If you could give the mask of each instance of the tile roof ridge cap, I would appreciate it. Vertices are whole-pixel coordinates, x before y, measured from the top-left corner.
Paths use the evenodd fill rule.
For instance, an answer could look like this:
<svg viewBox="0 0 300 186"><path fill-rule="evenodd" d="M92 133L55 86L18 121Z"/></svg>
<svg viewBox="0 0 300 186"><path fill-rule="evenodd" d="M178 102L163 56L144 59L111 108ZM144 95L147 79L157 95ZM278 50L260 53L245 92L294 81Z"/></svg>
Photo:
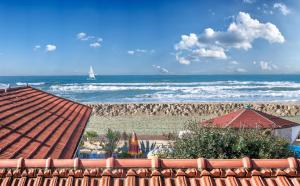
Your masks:
<svg viewBox="0 0 300 186"><path fill-rule="evenodd" d="M242 157L243 168L247 169L251 169L253 167L252 162L252 160L248 157L244 157L243 159Z"/></svg>
<svg viewBox="0 0 300 186"><path fill-rule="evenodd" d="M260 113L261 112L253 109L250 110L255 113L255 114L260 116L266 119L272 123L274 124L272 125L276 127L272 127L273 129L277 128L281 128L277 126L279 125L275 125L277 124L262 114Z"/></svg>
<svg viewBox="0 0 300 186"><path fill-rule="evenodd" d="M0 93L6 93L17 90L21 89L32 88L31 86L18 86L14 87L10 87L4 88L0 88Z"/></svg>
<svg viewBox="0 0 300 186"><path fill-rule="evenodd" d="M18 170L19 169L24 167L24 158L22 157L21 156L18 160L17 165Z"/></svg>
<svg viewBox="0 0 300 186"><path fill-rule="evenodd" d="M266 168L268 169L275 168L279 168L283 169L290 168L297 169L299 166L299 162L300 160L292 157L283 159L252 159L245 157L241 159L203 159L201 160L207 165L198 167L200 162L196 162L202 159L160 159L156 159L162 163L155 168L171 169L190 168L198 169L196 168L209 169L233 169L237 168L254 169ZM102 163L99 167L99 160L83 159L78 158L72 159L50 159L52 158L44 159L24 159L0 159L0 168L33 168L38 167L46 169L53 168L71 168L77 170L77 169L100 168L105 168L106 161L114 160L118 162L118 159L103 159ZM151 168L151 159L141 159L146 161L140 162L136 164L135 160L139 161L141 160L135 159L126 159L129 160L126 164L124 161L125 159L122 159L123 163L120 165L117 163L115 167L113 168L124 169L133 167L140 168ZM183 165L183 160L185 164Z"/></svg>
<svg viewBox="0 0 300 186"><path fill-rule="evenodd" d="M197 161L197 168L200 170L208 168L207 167L207 159L205 158L198 158Z"/></svg>
<svg viewBox="0 0 300 186"><path fill-rule="evenodd" d="M294 157L291 157L287 158L287 159L290 167L288 168L294 169L298 169L299 168L299 164L296 158Z"/></svg>
<svg viewBox="0 0 300 186"><path fill-rule="evenodd" d="M300 125L300 123L298 123L285 119L278 116L272 115L261 111L255 110L254 110L256 113L267 119L271 121L272 120L268 119L265 115L264 117L264 114L278 118L284 120L291 122L291 123L296 125ZM277 127L280 128L284 128L281 126Z"/></svg>
<svg viewBox="0 0 300 186"><path fill-rule="evenodd" d="M239 111L241 112L231 120L226 126L227 127L231 125L234 120L235 120L243 114L247 109L243 108L245 109L240 109L236 111L237 113L237 111L241 110L243 111Z"/></svg>

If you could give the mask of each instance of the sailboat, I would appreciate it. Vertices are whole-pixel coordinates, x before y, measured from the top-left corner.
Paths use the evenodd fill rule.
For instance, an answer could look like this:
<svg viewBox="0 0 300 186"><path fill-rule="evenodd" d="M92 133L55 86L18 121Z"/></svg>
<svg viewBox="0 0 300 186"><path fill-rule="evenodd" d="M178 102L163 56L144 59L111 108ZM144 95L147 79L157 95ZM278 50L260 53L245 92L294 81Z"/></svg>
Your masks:
<svg viewBox="0 0 300 186"><path fill-rule="evenodd" d="M89 74L89 78L87 79L92 80L96 80L95 74L92 66L90 66Z"/></svg>

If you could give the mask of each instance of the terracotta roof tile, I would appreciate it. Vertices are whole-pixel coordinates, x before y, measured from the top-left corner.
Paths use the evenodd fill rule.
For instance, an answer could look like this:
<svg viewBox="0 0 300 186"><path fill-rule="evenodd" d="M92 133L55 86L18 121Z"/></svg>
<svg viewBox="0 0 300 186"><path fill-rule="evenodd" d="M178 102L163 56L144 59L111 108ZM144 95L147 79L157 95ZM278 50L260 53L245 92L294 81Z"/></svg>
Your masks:
<svg viewBox="0 0 300 186"><path fill-rule="evenodd" d="M2 186L15 185L70 185L104 185L108 186L119 185L129 186L133 185L172 186L172 185L181 186L197 185L202 186L218 185L242 186L247 185L252 186L274 186L283 186L300 185L299 160L293 158L283 159L252 159L247 158L241 159L226 159L221 160L211 159L188 159L184 160L180 159L157 159L153 160L149 159L115 159L111 158L107 159L91 160L87 159L83 160L79 159L21 159L14 159L0 160L0 183ZM153 161L160 162L158 167L153 166ZM206 162L206 166L200 169L202 161Z"/></svg>
<svg viewBox="0 0 300 186"><path fill-rule="evenodd" d="M62 98L56 96L31 87L22 87L18 88L12 88L6 91L0 89L0 158L16 158L20 157L31 158L46 158L50 157L55 158L72 158L74 154L80 139L91 113L91 109L87 106Z"/></svg>
<svg viewBox="0 0 300 186"><path fill-rule="evenodd" d="M239 109L239 110L231 112L228 114L218 117L202 122L200 123L202 124L209 125L213 125L219 127L234 127L238 128L242 127L247 128L282 128L296 126L300 124L275 116L259 111L252 109Z"/></svg>

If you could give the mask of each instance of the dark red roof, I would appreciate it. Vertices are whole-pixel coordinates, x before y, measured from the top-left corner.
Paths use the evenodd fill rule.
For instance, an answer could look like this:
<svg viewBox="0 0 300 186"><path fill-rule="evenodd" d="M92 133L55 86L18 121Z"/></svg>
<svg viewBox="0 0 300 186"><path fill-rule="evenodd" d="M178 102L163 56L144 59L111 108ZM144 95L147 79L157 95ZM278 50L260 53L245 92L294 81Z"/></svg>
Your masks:
<svg viewBox="0 0 300 186"><path fill-rule="evenodd" d="M4 90L0 90L0 159L24 157L25 158L46 158L50 157L55 158L72 158L76 150L85 127L91 113L91 109L87 106L59 97L31 87L20 87L18 88L11 88L6 91Z"/></svg>
<svg viewBox="0 0 300 186"><path fill-rule="evenodd" d="M213 125L219 127L233 127L238 128L242 127L247 128L282 128L296 126L300 124L275 116L259 111L252 109L248 109L244 108L246 109L240 109L236 111L234 111L228 114L218 117L202 122L202 124L211 125Z"/></svg>
<svg viewBox="0 0 300 186"><path fill-rule="evenodd" d="M300 185L299 160L294 158L280 159L251 159L247 158L239 159L174 159L116 159L110 158L106 159L93 160L89 159L84 160L78 159L30 159L20 159L0 160L0 183L2 186L17 185L41 185L46 186L50 185L69 186L75 185L80 186L96 185L107 186L213 186L275 186L285 186Z"/></svg>

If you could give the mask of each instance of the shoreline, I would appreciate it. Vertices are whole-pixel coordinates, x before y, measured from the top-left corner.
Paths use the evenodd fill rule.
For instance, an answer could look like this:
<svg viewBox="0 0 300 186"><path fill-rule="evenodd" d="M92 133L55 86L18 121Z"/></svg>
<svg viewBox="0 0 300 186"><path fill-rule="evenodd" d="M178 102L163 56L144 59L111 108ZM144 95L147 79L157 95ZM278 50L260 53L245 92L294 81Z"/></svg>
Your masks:
<svg viewBox="0 0 300 186"><path fill-rule="evenodd" d="M252 108L258 110L290 120L295 122L300 123L300 104L292 103L247 103L97 103L88 105L93 108L93 112L86 130L89 131L95 131L102 136L108 128L122 132L130 133L134 130L137 135L145 135L150 139L176 133L183 129L186 124L192 121L200 122L218 116L226 114L239 108L243 108L248 104L252 105ZM154 136L150 138L149 136Z"/></svg>
<svg viewBox="0 0 300 186"><path fill-rule="evenodd" d="M298 102L298 100L296 101L250 101L252 102L246 101L238 101L234 102L230 101L226 101L220 102L221 101L212 102L214 101L192 102L187 101L185 102L141 102L143 101L139 102L80 102L83 104L87 105L106 104L284 104L299 104L300 106L300 99Z"/></svg>

